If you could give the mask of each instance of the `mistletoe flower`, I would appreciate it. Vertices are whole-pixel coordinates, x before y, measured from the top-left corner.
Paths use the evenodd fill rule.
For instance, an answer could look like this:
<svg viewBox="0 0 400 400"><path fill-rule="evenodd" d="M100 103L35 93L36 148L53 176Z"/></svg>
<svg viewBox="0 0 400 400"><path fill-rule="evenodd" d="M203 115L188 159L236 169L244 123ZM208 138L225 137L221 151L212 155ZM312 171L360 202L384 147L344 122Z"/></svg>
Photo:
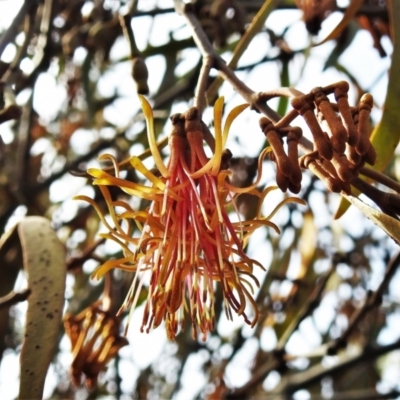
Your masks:
<svg viewBox="0 0 400 400"><path fill-rule="evenodd" d="M177 334L179 326L183 329L186 314L191 319L193 338L200 330L204 341L208 332L215 328L215 295L217 284L221 288L225 313L232 320L232 311L243 318L245 322L253 326L258 321L258 311L253 295L253 287L259 285L253 274L254 265L262 268L261 264L247 256L244 249L252 232L260 226L269 226L279 232L278 228L269 219L283 203L296 199L287 199L277 206L269 217L261 217L261 203L273 186L260 193L256 188L260 182L262 162L269 149L265 149L259 156L257 178L251 186L239 189L229 183L230 172L227 166L231 153L224 149L232 122L248 105L242 105L234 108L229 114L222 129L223 97L217 100L214 109L215 143L211 143L212 157L208 158L204 150L204 129L197 109L193 107L183 114L177 114L171 117L173 128L169 138L170 158L165 165L156 144L151 106L144 97L139 96L146 119L149 146L160 177L146 168L138 157L131 157L130 164L150 182L150 187L119 178L118 163L108 154L100 158L112 160L114 167L114 176L101 169L91 169L87 172L94 178L93 184L98 185L105 198L112 223L108 223L103 213L93 200L84 196L78 197L93 204L109 232L101 236L119 243L123 251L124 257L107 261L94 272L94 277L99 278L111 269L116 268L135 273L132 285L120 312L129 308L133 311L148 275L149 283L141 330L148 332L165 321L168 339L173 340ZM238 212L235 205L235 198L242 193L250 193L260 198L255 220L232 222L229 217L230 210ZM130 195L150 200L151 204L146 210L134 211L127 202L112 200L107 186L117 186ZM139 228L140 236L134 236L135 225ZM116 207L125 211L117 213Z"/></svg>

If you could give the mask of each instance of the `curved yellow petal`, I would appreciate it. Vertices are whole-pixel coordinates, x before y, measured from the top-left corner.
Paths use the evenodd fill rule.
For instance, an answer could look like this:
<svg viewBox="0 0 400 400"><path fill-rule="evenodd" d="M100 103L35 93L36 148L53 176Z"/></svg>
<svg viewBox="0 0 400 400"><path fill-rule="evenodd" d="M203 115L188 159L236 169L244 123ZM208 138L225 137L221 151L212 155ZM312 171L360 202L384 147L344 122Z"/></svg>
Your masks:
<svg viewBox="0 0 400 400"><path fill-rule="evenodd" d="M303 200L299 198L293 197L288 197L279 203L274 209L266 218L268 219L272 218L279 209L285 204L291 202L295 202L302 205L307 205L307 203Z"/></svg>
<svg viewBox="0 0 400 400"><path fill-rule="evenodd" d="M232 123L236 117L242 113L245 109L249 107L249 104L243 104L233 108L228 115L224 126L222 140L222 145L223 149L225 147L229 132Z"/></svg>
<svg viewBox="0 0 400 400"><path fill-rule="evenodd" d="M157 187L161 190L165 190L166 186L164 182L163 182L147 169L140 159L136 156L134 156L130 158L130 163L132 166L134 168L142 174L151 182Z"/></svg>
<svg viewBox="0 0 400 400"><path fill-rule="evenodd" d="M260 198L259 201L256 214L257 218L260 218L261 216L261 208L264 200L268 193L274 190L278 189L278 186L270 186L266 188L265 188L262 193Z"/></svg>
<svg viewBox="0 0 400 400"><path fill-rule="evenodd" d="M118 163L115 158L115 157L110 154L106 153L101 155L98 157L98 160L103 161L103 160L107 160L111 161L114 167L115 172L115 176L119 177L119 167Z"/></svg>
<svg viewBox="0 0 400 400"><path fill-rule="evenodd" d="M232 192L241 194L250 192L258 186L262 176L262 162L263 162L266 155L267 154L271 151L271 147L266 147L262 152L259 157L258 162L258 171L257 176L255 182L251 185L244 188L239 188L232 185L227 182L225 182L225 186Z"/></svg>
<svg viewBox="0 0 400 400"><path fill-rule="evenodd" d="M164 164L161 156L157 146L154 130L154 126L153 113L151 106L145 97L139 94L139 99L145 116L147 128L147 133L149 144L150 149L154 159L156 165L163 177L168 178L170 175L170 173Z"/></svg>
<svg viewBox="0 0 400 400"><path fill-rule="evenodd" d="M222 115L224 103L224 97L222 96L216 100L214 107L214 119L215 141L215 150L214 154L211 159L213 162L212 171L212 175L217 175L219 171L220 167L223 147L222 130Z"/></svg>
<svg viewBox="0 0 400 400"><path fill-rule="evenodd" d="M106 273L110 270L116 268L122 269L130 271L134 271L136 268L134 265L130 266L128 266L123 263L132 261L132 257L124 257L126 258L115 259L109 260L95 269L91 276L92 279L96 279L98 280Z"/></svg>

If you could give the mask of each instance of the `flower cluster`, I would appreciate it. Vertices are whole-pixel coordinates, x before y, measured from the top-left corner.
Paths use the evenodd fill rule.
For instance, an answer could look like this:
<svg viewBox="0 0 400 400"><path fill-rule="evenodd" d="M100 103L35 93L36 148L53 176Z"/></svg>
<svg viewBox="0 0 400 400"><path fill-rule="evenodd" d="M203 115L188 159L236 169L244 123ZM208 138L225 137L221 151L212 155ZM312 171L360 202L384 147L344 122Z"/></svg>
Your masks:
<svg viewBox="0 0 400 400"><path fill-rule="evenodd" d="M73 383L77 386L81 385L82 376L84 376L87 387L91 389L96 385L99 373L104 370L109 361L113 359L117 352L128 343L126 338L119 336L120 324L120 319L109 312L102 309L102 302L98 301L83 311L78 315L66 314L64 318L64 325L66 333L71 342L73 359L70 370Z"/></svg>
<svg viewBox="0 0 400 400"><path fill-rule="evenodd" d="M272 149L271 159L276 162L277 170L276 181L280 189L284 192L288 189L294 193L298 193L301 188L301 180L302 176L300 168L309 168L324 182L329 190L333 192L343 192L350 194L352 181L357 178L361 168L367 163L373 166L376 160L376 152L370 140L370 115L374 100L370 94L364 94L356 107L350 107L348 100L349 83L342 81L323 87L316 87L310 93L294 97L290 102L294 109L275 124L263 116L260 121L260 125ZM314 151L306 153L299 158L297 148L302 135L301 128L288 125L300 114L308 126L313 137ZM334 94L336 103L331 102L327 96ZM283 143L283 137L286 137L287 155Z"/></svg>
<svg viewBox="0 0 400 400"><path fill-rule="evenodd" d="M196 339L199 328L204 341L208 332L215 328L215 291L217 283L221 286L225 312L228 318L232 320L232 311L243 317L245 322L253 326L258 318L257 306L252 296L253 286L259 284L253 274L253 266L263 266L247 256L244 249L252 232L260 226L269 226L278 229L269 219L282 204L293 199L286 199L267 217L261 216L261 203L273 186L261 192L256 189L260 181L262 161L270 149L265 149L259 157L257 178L251 186L239 189L230 184L228 166L231 153L224 149L230 127L233 121L248 105L237 106L229 114L222 129L223 97L217 100L214 109L215 142L211 143L212 156L208 158L204 149L204 132L206 128L199 115L197 108L193 107L183 114L176 114L171 117L173 128L169 137L170 159L164 164L156 143L151 106L144 97L139 96L146 119L149 146L159 174L154 173L146 168L138 157L131 157L130 164L151 183L150 187L119 178L119 165L111 155L105 155L100 158L112 160L114 167L114 175L100 169L91 169L87 172L94 178L93 184L98 185L106 201L113 225L108 223L103 213L93 200L85 196L78 196L93 205L109 232L101 236L119 243L123 251L124 257L107 261L94 272L94 277L98 278L113 268L136 272L132 285L120 312L130 307L134 310L148 273L150 278L141 331L148 331L165 321L168 339L173 340L188 313L192 324L192 334ZM260 198L256 219L245 221L231 222L228 213L237 211L234 200L241 193L251 193ZM151 204L146 210L134 211L126 201L113 201L107 186L117 186L130 195L150 200ZM140 237L134 236L135 226L140 230ZM248 303L252 307L249 315ZM117 213L117 207L124 212Z"/></svg>

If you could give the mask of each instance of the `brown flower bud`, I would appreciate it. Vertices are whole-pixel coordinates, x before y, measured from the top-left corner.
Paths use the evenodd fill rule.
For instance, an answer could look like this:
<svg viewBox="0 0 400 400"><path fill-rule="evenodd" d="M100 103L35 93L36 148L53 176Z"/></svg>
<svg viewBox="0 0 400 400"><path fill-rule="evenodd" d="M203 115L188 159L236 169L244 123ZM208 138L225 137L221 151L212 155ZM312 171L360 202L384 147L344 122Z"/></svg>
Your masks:
<svg viewBox="0 0 400 400"><path fill-rule="evenodd" d="M354 178L353 170L352 170L350 162L347 159L344 155L334 152L334 153L333 157L331 161L333 165L334 166L339 178L344 182L351 182Z"/></svg>
<svg viewBox="0 0 400 400"><path fill-rule="evenodd" d="M291 181L289 181L288 188L292 193L297 194L299 193L301 189L301 185L300 183L296 183Z"/></svg>
<svg viewBox="0 0 400 400"><path fill-rule="evenodd" d="M346 81L342 81L337 83L337 87L334 91L335 98L337 102L338 108L345 128L346 128L348 136L348 143L352 146L356 146L358 142L359 136L353 120L352 114L350 108L348 101L348 95L349 85Z"/></svg>
<svg viewBox="0 0 400 400"><path fill-rule="evenodd" d="M171 156L168 162L168 168L174 169L178 161L181 157L185 157L186 162L188 163L190 159L190 151L186 137L186 134L184 128L184 120L182 114L177 113L170 116L170 119L172 123L172 129L168 139L169 146L171 151Z"/></svg>
<svg viewBox="0 0 400 400"><path fill-rule="evenodd" d="M312 152L300 157L300 166L303 168L307 168L311 170L321 181L323 181L326 186L330 191L338 193L342 190L342 185L339 179L334 177L326 170L322 164L318 163L316 157L318 157L318 152ZM324 163L331 165L329 161L325 160L324 159ZM333 172L336 173L334 169L333 168Z"/></svg>
<svg viewBox="0 0 400 400"><path fill-rule="evenodd" d="M207 164L208 159L204 151L203 143L204 139L202 128L202 124L200 118L198 109L196 107L192 107L184 113L185 122L184 126L186 134L187 139L189 143L191 154L191 161L190 165L191 171L195 171L196 167L197 157L202 165Z"/></svg>
<svg viewBox="0 0 400 400"><path fill-rule="evenodd" d="M148 72L147 67L144 60L140 57L136 57L132 59L132 76L137 86L137 92L144 95L149 93L149 89L147 81L148 79Z"/></svg>
<svg viewBox="0 0 400 400"><path fill-rule="evenodd" d="M334 110L328 98L324 93L321 88L314 88L311 93L314 95L314 100L317 106L322 113L329 127L332 134L331 143L334 150L340 154L343 154L345 150L345 144L348 139L347 133L340 119Z"/></svg>
<svg viewBox="0 0 400 400"><path fill-rule="evenodd" d="M290 177L292 173L293 168L292 164L289 159L284 150L283 145L283 141L280 135L275 131L274 126L272 122L266 118L261 118L260 122L260 126L266 136L275 156L276 162L278 167L286 177Z"/></svg>
<svg viewBox="0 0 400 400"><path fill-rule="evenodd" d="M347 144L346 149L346 155L350 163L354 165L355 166L359 166L362 161L362 156L360 156L357 152L355 147Z"/></svg>
<svg viewBox="0 0 400 400"><path fill-rule="evenodd" d="M293 130L289 131L287 135L288 157L292 164L292 173L290 177L290 182L292 182L294 188L295 185L300 186L302 178L302 174L300 168L298 158L298 142L302 135L301 129L296 126ZM292 190L289 185L290 190L295 193L299 193Z"/></svg>
<svg viewBox="0 0 400 400"><path fill-rule="evenodd" d="M333 154L333 150L331 145L329 141L323 133L321 128L313 111L313 105L306 98L306 96L300 96L292 99L291 104L304 119L309 127L314 139L314 143L316 148L322 157L328 160L332 158Z"/></svg>
<svg viewBox="0 0 400 400"><path fill-rule="evenodd" d="M357 128L359 136L359 140L356 147L357 151L360 155L366 154L370 146L371 146L369 138L370 132L370 115L373 104L373 96L367 93L363 95L358 106L358 123Z"/></svg>
<svg viewBox="0 0 400 400"><path fill-rule="evenodd" d="M288 188L290 182L288 177L283 174L283 173L277 165L276 181L277 185L282 192L286 192Z"/></svg>
<svg viewBox="0 0 400 400"><path fill-rule="evenodd" d="M362 157L364 161L371 165L373 165L375 164L377 155L375 150L372 144L370 142L370 145L366 153Z"/></svg>
<svg viewBox="0 0 400 400"><path fill-rule="evenodd" d="M179 113L177 113L170 116L170 119L172 123L172 130L170 134L172 136L174 135L182 137L186 137L184 126L184 122L185 122L183 115Z"/></svg>

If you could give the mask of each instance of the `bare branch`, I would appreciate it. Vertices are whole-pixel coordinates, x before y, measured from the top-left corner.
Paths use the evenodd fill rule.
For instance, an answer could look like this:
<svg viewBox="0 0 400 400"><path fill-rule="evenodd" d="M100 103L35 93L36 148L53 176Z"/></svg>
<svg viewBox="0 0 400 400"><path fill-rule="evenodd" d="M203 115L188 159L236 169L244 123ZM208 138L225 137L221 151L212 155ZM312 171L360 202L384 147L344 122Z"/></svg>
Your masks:
<svg viewBox="0 0 400 400"><path fill-rule="evenodd" d="M0 309L5 308L7 308L16 304L20 302L26 301L31 292L32 291L28 288L20 292L12 292L7 295L0 298Z"/></svg>

